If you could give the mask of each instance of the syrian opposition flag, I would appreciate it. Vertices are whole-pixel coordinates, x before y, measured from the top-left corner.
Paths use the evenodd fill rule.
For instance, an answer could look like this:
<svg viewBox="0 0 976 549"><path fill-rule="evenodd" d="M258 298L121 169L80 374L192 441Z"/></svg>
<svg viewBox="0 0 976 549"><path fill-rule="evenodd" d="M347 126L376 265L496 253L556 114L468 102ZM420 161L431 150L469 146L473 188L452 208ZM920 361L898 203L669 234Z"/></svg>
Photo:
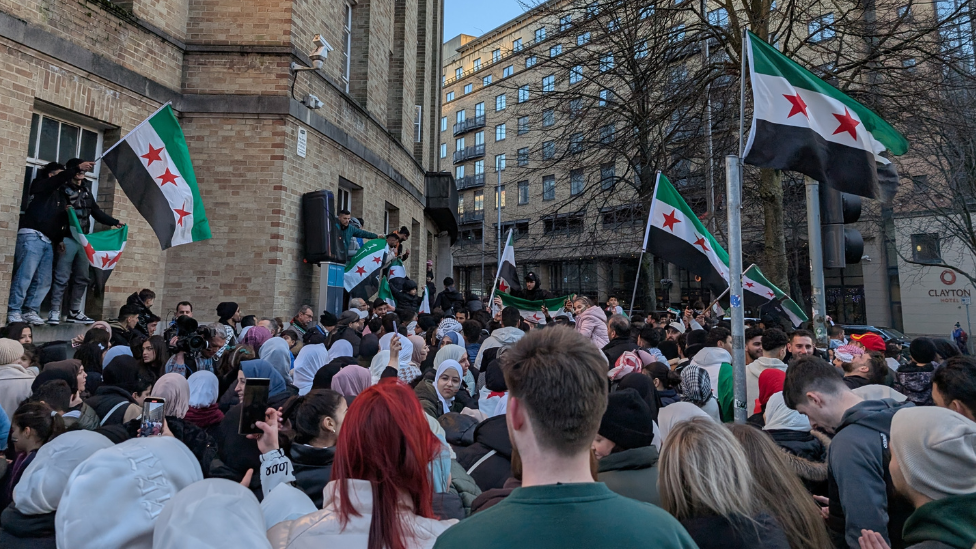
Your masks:
<svg viewBox="0 0 976 549"><path fill-rule="evenodd" d="M351 298L357 298L369 299L378 291L382 270L388 251L387 243L385 238L378 238L365 242L345 267L344 278L344 289L349 293Z"/></svg>
<svg viewBox="0 0 976 549"><path fill-rule="evenodd" d="M546 324L545 316L541 309L544 306L552 311L556 310L562 307L568 296L544 300L531 301L514 297L507 293L501 292L496 295L501 299L503 307L516 307L520 312L522 317L528 321L540 324Z"/></svg>
<svg viewBox="0 0 976 549"><path fill-rule="evenodd" d="M392 280L392 279L397 278L405 278L406 274L405 269L402 262L399 258L395 258L391 263L388 270L388 278Z"/></svg>
<svg viewBox="0 0 976 549"><path fill-rule="evenodd" d="M149 223L156 235L163 250L179 245L212 238L183 132L170 105L165 106L141 123L102 157L115 176L121 188L140 213Z"/></svg>
<svg viewBox="0 0 976 549"><path fill-rule="evenodd" d="M73 239L81 245L94 272L93 281L97 295L103 295L106 282L124 250L127 238L128 226L87 234L83 230L73 208L67 208L71 234Z"/></svg>
<svg viewBox="0 0 976 549"><path fill-rule="evenodd" d="M762 306L772 305L775 310L789 319L794 327L798 327L809 318L799 306L786 294L770 282L766 278L757 266L753 264L742 274L742 281L746 302Z"/></svg>
<svg viewBox="0 0 976 549"><path fill-rule="evenodd" d="M799 172L840 191L887 201L895 195L898 182L895 166L883 154L903 155L908 149L908 141L889 124L872 111L825 82L750 32L747 37L747 50L754 101L754 115L744 157L745 163L762 167Z"/></svg>
<svg viewBox="0 0 976 549"><path fill-rule="evenodd" d="M696 275L700 276L704 284L717 295L728 287L728 254L712 236L666 177L659 171L645 232L645 250Z"/></svg>
<svg viewBox="0 0 976 549"><path fill-rule="evenodd" d="M377 297L382 300L395 310L396 308L396 302L393 296L392 290L389 284L389 279L384 275L380 280L378 290Z"/></svg>
<svg viewBox="0 0 976 549"><path fill-rule="evenodd" d="M501 263L499 267L497 290L503 294L509 294L514 290L520 290L521 288L515 264L513 231L510 229L506 240L506 244L502 254Z"/></svg>

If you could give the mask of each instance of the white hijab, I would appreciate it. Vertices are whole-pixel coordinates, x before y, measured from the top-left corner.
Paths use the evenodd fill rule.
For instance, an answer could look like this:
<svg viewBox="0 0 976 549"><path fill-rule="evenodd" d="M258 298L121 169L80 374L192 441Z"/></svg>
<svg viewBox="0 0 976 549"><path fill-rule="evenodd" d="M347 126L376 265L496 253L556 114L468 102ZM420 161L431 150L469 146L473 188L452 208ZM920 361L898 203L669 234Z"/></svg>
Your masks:
<svg viewBox="0 0 976 549"><path fill-rule="evenodd" d="M450 413L450 407L454 400L453 398L449 401L442 396L438 389L438 382L441 376L447 369L451 368L455 369L458 375L459 379L463 379L463 370L460 364L455 360L449 359L442 362L437 368L433 383L435 392L443 407L443 413Z"/></svg>
<svg viewBox="0 0 976 549"><path fill-rule="evenodd" d="M341 339L334 342L331 349L328 350L329 363L338 358L347 357L353 357L353 349L352 344L347 340Z"/></svg>
<svg viewBox="0 0 976 549"><path fill-rule="evenodd" d="M390 350L390 343L392 338L394 334L392 333L387 333L382 336L379 340L379 348L382 352L382 350ZM401 340L406 338L401 336Z"/></svg>
<svg viewBox="0 0 976 549"><path fill-rule="evenodd" d="M783 430L802 431L806 432L812 429L811 425L807 417L795 410L790 409L785 403L782 392L777 392L771 396L766 406L766 410L764 414L765 422L764 430Z"/></svg>
<svg viewBox="0 0 976 549"><path fill-rule="evenodd" d="M237 549L272 549L267 537L264 517L260 505L252 492L239 484L229 480L212 478L197 482L183 489L167 502L155 524L152 540L152 549L180 549L196 547L233 547Z"/></svg>
<svg viewBox="0 0 976 549"><path fill-rule="evenodd" d="M702 417L711 419L711 416L696 405L689 402L677 402L661 408L658 417L658 423L660 435L655 437L653 443L660 450L666 440L669 433L679 423L698 417Z"/></svg>
<svg viewBox="0 0 976 549"><path fill-rule="evenodd" d="M188 379L189 389L189 406L196 408L205 408L213 404L217 401L219 388L219 381L215 374L206 370L200 370L190 375Z"/></svg>
<svg viewBox="0 0 976 549"><path fill-rule="evenodd" d="M36 515L56 512L70 476L78 465L98 451L114 445L107 437L91 431L79 430L64 433L40 448L31 463L24 471L13 492L13 499L16 509L25 515Z"/></svg>
<svg viewBox="0 0 976 549"><path fill-rule="evenodd" d="M374 385L378 383L383 372L389 363L390 357L390 350L385 350L383 351L379 351L373 358L370 365L371 380L371 384Z"/></svg>
<svg viewBox="0 0 976 549"><path fill-rule="evenodd" d="M299 394L302 395L306 394L310 391L315 375L320 368L329 363L329 355L324 344L314 344L304 345L296 358L294 368L292 372L295 384L299 389Z"/></svg>

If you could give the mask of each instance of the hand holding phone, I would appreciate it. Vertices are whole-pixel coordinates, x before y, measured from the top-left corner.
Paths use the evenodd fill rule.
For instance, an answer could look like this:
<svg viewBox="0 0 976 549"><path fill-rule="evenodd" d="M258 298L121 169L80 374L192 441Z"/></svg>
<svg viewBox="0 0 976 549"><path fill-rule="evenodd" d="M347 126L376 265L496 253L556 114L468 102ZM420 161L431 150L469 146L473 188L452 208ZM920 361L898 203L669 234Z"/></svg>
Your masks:
<svg viewBox="0 0 976 549"><path fill-rule="evenodd" d="M262 433L262 429L256 423L265 421L269 395L270 379L264 378L248 378L245 382L241 418L239 426L239 434L249 435Z"/></svg>
<svg viewBox="0 0 976 549"><path fill-rule="evenodd" d="M164 415L165 399L157 397L147 397L143 404L142 419L139 435L141 437L158 436L163 434L164 426Z"/></svg>

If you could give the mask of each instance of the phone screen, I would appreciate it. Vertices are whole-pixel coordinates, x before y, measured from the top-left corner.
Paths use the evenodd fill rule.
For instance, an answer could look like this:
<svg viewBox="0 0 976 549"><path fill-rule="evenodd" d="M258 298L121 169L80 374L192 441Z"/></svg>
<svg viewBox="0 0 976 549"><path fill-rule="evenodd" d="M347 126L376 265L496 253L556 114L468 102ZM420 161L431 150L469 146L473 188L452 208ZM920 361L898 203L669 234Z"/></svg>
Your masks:
<svg viewBox="0 0 976 549"><path fill-rule="evenodd" d="M270 380L266 378L248 378L245 383L242 414L239 429L239 434L260 434L262 431L256 426L256 422L260 421L264 421L268 403Z"/></svg>
<svg viewBox="0 0 976 549"><path fill-rule="evenodd" d="M165 399L156 397L147 397L143 404L141 429L140 432L141 437L157 436L162 434L163 428Z"/></svg>
<svg viewBox="0 0 976 549"><path fill-rule="evenodd" d="M393 324L393 333L395 334L399 333L398 330L397 323L394 319Z"/></svg>

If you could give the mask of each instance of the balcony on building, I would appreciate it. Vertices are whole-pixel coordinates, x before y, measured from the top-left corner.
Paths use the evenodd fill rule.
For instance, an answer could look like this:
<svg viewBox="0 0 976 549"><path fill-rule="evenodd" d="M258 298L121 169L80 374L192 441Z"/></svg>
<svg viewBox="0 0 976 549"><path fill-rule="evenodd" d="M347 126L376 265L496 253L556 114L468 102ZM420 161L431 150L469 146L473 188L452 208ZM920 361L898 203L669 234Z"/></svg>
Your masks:
<svg viewBox="0 0 976 549"><path fill-rule="evenodd" d="M484 219L484 210L477 210L475 211L467 211L460 215L460 225L470 224L475 223L481 223Z"/></svg>
<svg viewBox="0 0 976 549"><path fill-rule="evenodd" d="M453 159L453 163L457 164L471 159L480 158L485 156L485 144L480 144L478 145L470 146L463 149L463 150L454 152Z"/></svg>
<svg viewBox="0 0 976 549"><path fill-rule="evenodd" d="M485 183L485 173L480 173L456 179L457 190L459 191L469 189L484 187Z"/></svg>
<svg viewBox="0 0 976 549"><path fill-rule="evenodd" d="M486 123L486 115L479 115L465 120L459 123L455 123L453 126L453 135L458 136L469 131L485 127Z"/></svg>

